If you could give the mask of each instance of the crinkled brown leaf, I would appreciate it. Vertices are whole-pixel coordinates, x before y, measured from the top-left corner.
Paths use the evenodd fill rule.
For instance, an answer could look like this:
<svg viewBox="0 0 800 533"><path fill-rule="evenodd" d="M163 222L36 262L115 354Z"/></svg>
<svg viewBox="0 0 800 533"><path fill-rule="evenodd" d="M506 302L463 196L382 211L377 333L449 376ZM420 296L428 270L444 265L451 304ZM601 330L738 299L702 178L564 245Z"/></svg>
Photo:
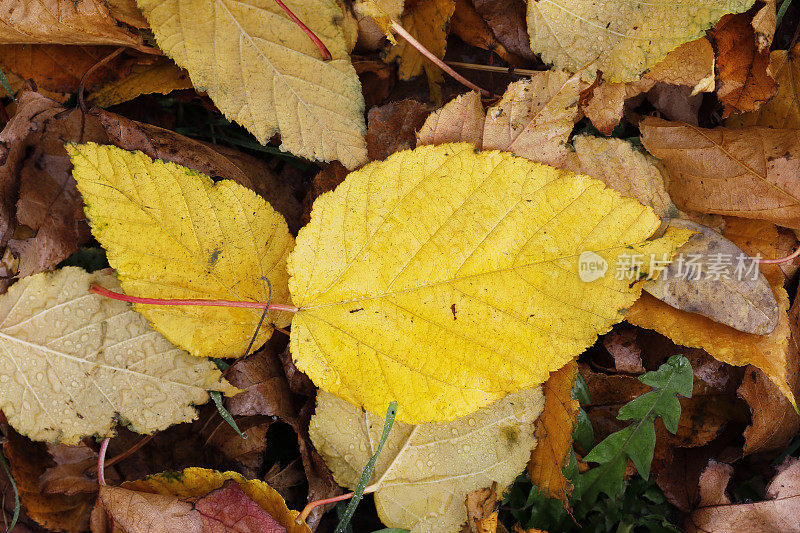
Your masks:
<svg viewBox="0 0 800 533"><path fill-rule="evenodd" d="M526 6L524 0L471 0L477 11L484 19L497 38L510 52L529 60L538 60L538 56L530 49L530 40L526 28Z"/></svg>
<svg viewBox="0 0 800 533"><path fill-rule="evenodd" d="M718 99L724 106L723 119L732 114L753 111L759 108L777 92L777 86L770 71L769 45L772 35L761 33L757 35L753 23L758 24L761 28L771 9L774 18L775 2L770 2L766 5L756 5L749 12L724 16L709 34L715 45L717 59ZM754 15L765 12L754 20Z"/></svg>
<svg viewBox="0 0 800 533"><path fill-rule="evenodd" d="M729 465L711 461L700 478L700 506L686 520L685 529L687 533L704 532L731 532L778 531L785 533L800 531L800 522L796 519L800 513L800 461L795 458L789 458L778 468L778 472L767 487L765 501L736 504L732 503L726 492L733 470Z"/></svg>
<svg viewBox="0 0 800 533"><path fill-rule="evenodd" d="M421 103L412 99L406 99L371 108L368 114L368 128L365 137L369 161L383 160L393 153L401 150L412 149L416 146L416 133L422 126L432 109L429 105Z"/></svg>
<svg viewBox="0 0 800 533"><path fill-rule="evenodd" d="M455 0L455 10L451 20L451 28L453 33L457 35L467 44L493 52L512 66L521 67L527 63L524 59L508 51L505 47L496 37L487 23L476 10L471 0Z"/></svg>
<svg viewBox="0 0 800 533"><path fill-rule="evenodd" d="M72 166L64 147L64 142L108 142L95 116L85 115L79 110L66 110L57 103L33 92L26 92L20 97L18 111L0 134L0 193L3 197L0 212L0 245L5 243L19 260L19 275L27 276L53 267L72 253L90 236L83 212L83 203L71 173ZM15 205L10 202L18 198Z"/></svg>
<svg viewBox="0 0 800 533"><path fill-rule="evenodd" d="M112 17L104 0L3 0L0 9L3 15L0 19L0 44L34 44L39 43L93 45L112 45L145 48L141 38L123 27Z"/></svg>
<svg viewBox="0 0 800 533"><path fill-rule="evenodd" d="M640 123L643 144L648 151L663 162L670 174L669 192L672 199L680 209L766 220L792 228L800 228L800 180L795 178L800 171L800 141L795 130L779 130L760 127L751 127L739 129L719 128L710 129L700 128L681 122L670 122L649 116Z"/></svg>

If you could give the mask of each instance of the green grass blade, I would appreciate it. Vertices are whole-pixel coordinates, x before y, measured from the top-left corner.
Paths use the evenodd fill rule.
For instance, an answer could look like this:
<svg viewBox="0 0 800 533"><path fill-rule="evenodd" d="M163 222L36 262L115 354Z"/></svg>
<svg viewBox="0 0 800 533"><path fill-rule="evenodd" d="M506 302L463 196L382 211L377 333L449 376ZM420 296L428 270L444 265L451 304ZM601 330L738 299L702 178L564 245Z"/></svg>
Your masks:
<svg viewBox="0 0 800 533"><path fill-rule="evenodd" d="M786 12L790 6L793 0L783 0L777 12L776 19L776 28L780 26Z"/></svg>
<svg viewBox="0 0 800 533"><path fill-rule="evenodd" d="M14 102L18 101L17 100L8 80L4 73L0 69L0 84L5 90Z"/></svg>
<svg viewBox="0 0 800 533"><path fill-rule="evenodd" d="M217 408L221 417L228 423L241 438L246 439L247 435L240 430L233 417L223 405L221 393L217 391L210 391L209 393Z"/></svg>
<svg viewBox="0 0 800 533"><path fill-rule="evenodd" d="M363 493L374 471L376 462L389 435L397 413L398 405L396 401L392 401L389 405L387 411L382 435L376 451L367 463L363 471L360 479L355 489L352 497L335 530L335 533L344 533L359 503L363 496Z"/></svg>

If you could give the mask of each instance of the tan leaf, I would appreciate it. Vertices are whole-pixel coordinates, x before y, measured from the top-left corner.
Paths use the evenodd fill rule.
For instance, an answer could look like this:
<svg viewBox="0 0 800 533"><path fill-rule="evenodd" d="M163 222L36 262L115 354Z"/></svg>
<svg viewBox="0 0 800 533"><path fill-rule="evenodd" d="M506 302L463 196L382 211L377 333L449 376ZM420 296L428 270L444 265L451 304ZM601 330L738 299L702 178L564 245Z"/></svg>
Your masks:
<svg viewBox="0 0 800 533"><path fill-rule="evenodd" d="M717 76L718 80L717 95L720 102L724 105L723 119L735 113L754 111L770 99L777 92L777 86L770 72L769 44L772 37L762 34L757 35L751 22L763 23L764 15L757 20L752 19L757 6L751 12L724 16L708 34L714 42L717 55ZM774 17L775 3L770 1L762 10L772 11ZM763 41L768 39L767 46L763 46Z"/></svg>
<svg viewBox="0 0 800 533"><path fill-rule="evenodd" d="M465 502L467 513L467 520L461 529L461 533L496 533L498 522L498 512L496 509L498 501L497 490L497 483L493 483L491 487L477 490L467 494Z"/></svg>
<svg viewBox="0 0 800 533"><path fill-rule="evenodd" d="M546 71L510 84L500 102L487 110L484 117L480 107L480 101L476 93L461 96L429 117L418 134L420 144L441 144L445 142L472 142L477 148L487 150L494 149L512 152L525 158L559 167L566 162L569 152L566 142L578 118L579 78L560 71Z"/></svg>
<svg viewBox="0 0 800 533"><path fill-rule="evenodd" d="M527 467L528 475L532 482L551 497L567 502L571 489L569 481L564 477L562 470L572 445L572 433L579 406L578 401L573 398L572 391L578 369L577 365L573 360L561 369L551 373L549 378L542 386L545 402L544 409L536 424L536 434L538 444L532 453Z"/></svg>
<svg viewBox="0 0 800 533"><path fill-rule="evenodd" d="M623 195L637 199L640 203L650 206L660 217L677 216L677 211L665 189L665 179L649 154L643 153L625 140L613 138L600 138L587 135L578 135L573 138L572 144L580 164L579 168L569 169L596 178Z"/></svg>
<svg viewBox="0 0 800 533"><path fill-rule="evenodd" d="M127 76L104 85L91 93L88 99L98 106L108 107L131 100L141 95L154 93L167 94L175 90L193 88L186 71L177 67L173 62L161 57L159 60L150 65L135 65Z"/></svg>
<svg viewBox="0 0 800 533"><path fill-rule="evenodd" d="M111 15L117 20L123 23L136 28L143 29L148 28L148 24L140 10L138 8L135 0L105 0Z"/></svg>
<svg viewBox="0 0 800 533"><path fill-rule="evenodd" d="M615 364L615 368L618 372L636 374L641 374L645 372L642 360L642 348L637 342L637 332L634 330L618 329L616 328L602 337L603 345L613 358Z"/></svg>
<svg viewBox="0 0 800 533"><path fill-rule="evenodd" d="M687 520L685 526L688 533L704 532L771 531L779 531L787 533L800 531L797 517L800 512L800 462L795 458L789 458L779 467L776 475L766 489L766 500L752 503L733 504L725 492L733 470L730 466L712 461L700 477L700 505Z"/></svg>
<svg viewBox="0 0 800 533"><path fill-rule="evenodd" d="M697 232L679 250L678 260L666 266L658 278L645 281L643 287L645 291L675 308L689 312L699 314L743 332L764 335L774 330L779 320L779 310L771 287L762 274L747 275L751 271L758 272L758 263L729 240L712 229L687 220L672 219L668 225Z"/></svg>
<svg viewBox="0 0 800 533"><path fill-rule="evenodd" d="M137 432L148 433L197 417L194 407L208 401L208 389L233 394L237 390L220 378L220 373L210 361L190 356L174 347L126 303L102 297L88 291L94 282L115 291L120 291L116 278L106 273L89 274L76 267L65 267L53 273L43 273L23 278L0 298L0 342L4 350L0 360L0 406L14 428L33 439L73 444L88 435L111 436L118 416Z"/></svg>
<svg viewBox="0 0 800 533"><path fill-rule="evenodd" d="M141 38L119 25L109 12L107 5L103 0L3 0L0 4L0 12L4 13L0 21L0 44L36 44L40 43L63 44L120 45L146 49Z"/></svg>
<svg viewBox="0 0 800 533"><path fill-rule="evenodd" d="M769 335L757 335L741 332L697 314L680 311L647 294L643 295L630 309L626 317L629 322L644 328L653 329L673 340L677 344L690 347L700 347L719 360L735 366L753 365L764 371L770 379L790 401L794 403L794 397L788 381L787 368L790 329L787 313L789 306L788 296L783 287L783 275L777 265L761 264L760 269L771 285L779 308L779 322ZM748 254L755 255L758 251L753 249L736 235L725 232L726 236Z"/></svg>
<svg viewBox="0 0 800 533"><path fill-rule="evenodd" d="M725 125L731 127L741 127L754 125L778 128L800 129L800 101L798 97L798 90L800 90L800 61L797 56L800 52L800 43L790 51L784 50L775 50L770 53L770 69L778 86L778 91L772 99L755 111L731 117L726 121Z"/></svg>
<svg viewBox="0 0 800 533"><path fill-rule="evenodd" d="M663 162L670 174L669 191L672 199L680 209L767 220L786 227L800 228L800 180L794 179L800 170L800 146L796 131L751 127L736 130L725 128L704 129L680 122L670 122L648 116L640 124L643 144L648 151Z"/></svg>

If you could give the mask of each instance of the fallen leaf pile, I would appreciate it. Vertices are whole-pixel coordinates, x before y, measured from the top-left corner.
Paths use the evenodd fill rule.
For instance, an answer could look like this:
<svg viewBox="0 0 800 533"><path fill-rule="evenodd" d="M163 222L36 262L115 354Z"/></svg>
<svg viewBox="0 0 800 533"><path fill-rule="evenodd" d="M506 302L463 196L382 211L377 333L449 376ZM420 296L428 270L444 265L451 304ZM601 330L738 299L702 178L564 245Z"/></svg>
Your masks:
<svg viewBox="0 0 800 533"><path fill-rule="evenodd" d="M271 532L384 531L495 533L533 531L799 531L800 261L800 97L800 4L770 0L702 0L693 4L607 0L0 0L0 478L3 523L15 531L116 532Z"/></svg>

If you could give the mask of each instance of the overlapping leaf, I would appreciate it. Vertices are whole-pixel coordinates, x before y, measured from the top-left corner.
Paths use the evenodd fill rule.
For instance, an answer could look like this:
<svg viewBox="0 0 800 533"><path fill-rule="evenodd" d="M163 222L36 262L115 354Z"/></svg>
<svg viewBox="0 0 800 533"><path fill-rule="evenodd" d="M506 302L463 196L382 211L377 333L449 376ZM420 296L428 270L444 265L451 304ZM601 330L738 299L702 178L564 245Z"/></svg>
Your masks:
<svg viewBox="0 0 800 533"><path fill-rule="evenodd" d="M397 418L410 423L454 419L521 389L543 383L551 371L560 368L623 317L619 311L632 305L641 289L629 279L609 273L590 282L581 281L578 272L581 253L615 266L620 253L669 254L689 236L682 230L648 242L660 221L651 209L606 188L598 181L499 152L479 152L469 144L448 144L402 152L350 174L336 190L317 198L309 225L302 229L288 265L293 303L300 308L292 322L291 350L297 365L320 387L377 414L393 399L403 406Z"/></svg>
<svg viewBox="0 0 800 533"><path fill-rule="evenodd" d="M109 263L117 270L124 291L137 296L161 298L217 299L266 302L270 296L267 279L272 283L272 302L288 303L286 259L294 244L284 219L254 192L229 180L214 183L207 176L172 163L153 159L140 152L128 152L115 147L90 144L68 146L75 167L73 172L83 197L94 234L108 252ZM177 345L198 356L237 357L244 354L261 316L261 309L192 306L184 307L137 304L137 308L155 327ZM270 312L252 349L256 349L271 336L270 323L281 327L289 324L291 317L284 313Z"/></svg>
<svg viewBox="0 0 800 533"><path fill-rule="evenodd" d="M377 462L370 484L376 485L375 502L382 521L386 526L410 529L414 532L441 531L456 531L467 518L464 502L466 494L497 482L501 493L523 469L536 442L533 424L545 405L541 390L536 388L513 394L493 405L482 409L468 416L445 423L413 425L395 422ZM330 394L322 392L318 395L316 412L310 424L310 432L313 442L325 459L338 483L352 489L359 480L363 467L374 453L384 425L382 417L365 412Z"/></svg>
<svg viewBox="0 0 800 533"><path fill-rule="evenodd" d="M351 169L366 161L364 140L363 101L360 84L350 60L341 24L342 8L335 0L286 0L285 4L323 41L334 59L323 62L319 49L273 0L259 0L249 3L226 0L138 0L162 50L180 66L188 70L194 86L206 91L227 117L243 125L263 144L277 132L281 134L283 149L300 156L325 161L338 160Z"/></svg>
<svg viewBox="0 0 800 533"><path fill-rule="evenodd" d="M193 358L175 347L148 326L147 322L126 304L90 293L89 289L93 282L114 290L119 287L113 275L99 273L89 274L76 267L66 267L54 273L43 273L21 279L0 300L0 406L13 427L33 439L74 443L92 434L111 435L118 415L135 431L149 433L197 417L193 405L208 401L207 389L232 393L237 390L221 379L220 373L210 361Z"/></svg>

